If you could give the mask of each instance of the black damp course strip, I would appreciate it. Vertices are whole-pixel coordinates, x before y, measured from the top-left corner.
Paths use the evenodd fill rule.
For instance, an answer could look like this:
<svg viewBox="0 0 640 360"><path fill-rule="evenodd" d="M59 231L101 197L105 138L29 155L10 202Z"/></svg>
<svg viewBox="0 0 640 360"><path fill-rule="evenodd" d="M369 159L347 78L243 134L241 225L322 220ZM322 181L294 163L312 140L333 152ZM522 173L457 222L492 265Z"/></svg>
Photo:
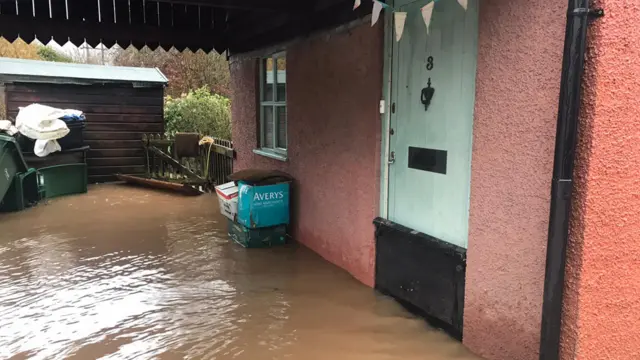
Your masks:
<svg viewBox="0 0 640 360"><path fill-rule="evenodd" d="M382 218L377 218L373 221L376 228L375 236L376 242L375 287L378 292L393 298L415 315L423 318L434 327L440 328L456 339L461 340L463 333L463 319L466 264L466 249L449 243Z"/></svg>
<svg viewBox="0 0 640 360"><path fill-rule="evenodd" d="M408 167L413 169L431 172L446 175L447 169L447 151L442 150L414 147L408 147Z"/></svg>

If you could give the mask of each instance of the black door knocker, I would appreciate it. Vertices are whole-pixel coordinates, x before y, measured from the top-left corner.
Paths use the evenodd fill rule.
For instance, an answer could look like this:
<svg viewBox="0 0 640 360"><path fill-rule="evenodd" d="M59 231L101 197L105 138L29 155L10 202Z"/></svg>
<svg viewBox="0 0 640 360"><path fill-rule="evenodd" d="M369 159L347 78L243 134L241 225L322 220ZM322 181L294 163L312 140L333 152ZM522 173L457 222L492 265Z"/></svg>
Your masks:
<svg viewBox="0 0 640 360"><path fill-rule="evenodd" d="M422 89L421 94L421 102L425 107L425 111L427 111L429 107L431 101L435 92L435 89L431 87L431 80L429 77L427 87Z"/></svg>

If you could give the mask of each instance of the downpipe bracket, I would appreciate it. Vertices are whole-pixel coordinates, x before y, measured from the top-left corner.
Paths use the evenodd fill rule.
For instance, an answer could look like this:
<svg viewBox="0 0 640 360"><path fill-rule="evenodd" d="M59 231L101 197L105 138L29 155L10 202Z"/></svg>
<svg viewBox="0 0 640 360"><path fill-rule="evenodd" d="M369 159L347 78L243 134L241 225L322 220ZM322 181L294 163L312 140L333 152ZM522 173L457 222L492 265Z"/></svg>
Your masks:
<svg viewBox="0 0 640 360"><path fill-rule="evenodd" d="M605 16L604 10L601 8L592 9L586 8L576 8L571 13L570 11L569 16L576 16L581 17L586 16L593 19L594 18L600 18Z"/></svg>
<svg viewBox="0 0 640 360"><path fill-rule="evenodd" d="M595 8L597 9L590 9L588 14L589 18L593 18L592 19L604 17L605 15L604 9L600 8Z"/></svg>

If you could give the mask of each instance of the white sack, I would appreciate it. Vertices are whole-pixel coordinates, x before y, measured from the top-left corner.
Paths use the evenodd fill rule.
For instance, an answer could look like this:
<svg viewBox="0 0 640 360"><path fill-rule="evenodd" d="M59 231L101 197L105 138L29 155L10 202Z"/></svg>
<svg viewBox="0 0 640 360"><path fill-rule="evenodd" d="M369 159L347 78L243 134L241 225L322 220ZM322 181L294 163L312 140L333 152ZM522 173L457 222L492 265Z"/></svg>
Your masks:
<svg viewBox="0 0 640 360"><path fill-rule="evenodd" d="M22 125L18 127L19 132L25 136L31 139L38 140L56 140L61 138L67 135L70 131L66 124L63 120L55 119L57 120L48 121L45 125L41 124L37 126L29 126L32 124L26 123L22 123Z"/></svg>
<svg viewBox="0 0 640 360"><path fill-rule="evenodd" d="M44 157L54 152L61 151L61 147L57 141L57 140L35 140L34 153L40 157Z"/></svg>
<svg viewBox="0 0 640 360"><path fill-rule="evenodd" d="M12 136L18 133L18 129L8 120L0 120L0 132L5 132Z"/></svg>
<svg viewBox="0 0 640 360"><path fill-rule="evenodd" d="M59 119L67 113L63 110L35 103L37 104L32 104L25 107L20 107L19 112L16 118L16 126L19 127L21 126L23 121L27 121L31 123L38 123L45 121L49 121Z"/></svg>
<svg viewBox="0 0 640 360"><path fill-rule="evenodd" d="M54 140L59 139L65 136L69 133L69 129L64 121L59 119L68 113L66 111L38 104L32 104L26 107L21 108L16 118L16 126L21 134L29 138L37 140Z"/></svg>
<svg viewBox="0 0 640 360"><path fill-rule="evenodd" d="M83 112L79 110L71 109L65 109L61 111L65 114L63 116L75 117L79 117L83 115Z"/></svg>

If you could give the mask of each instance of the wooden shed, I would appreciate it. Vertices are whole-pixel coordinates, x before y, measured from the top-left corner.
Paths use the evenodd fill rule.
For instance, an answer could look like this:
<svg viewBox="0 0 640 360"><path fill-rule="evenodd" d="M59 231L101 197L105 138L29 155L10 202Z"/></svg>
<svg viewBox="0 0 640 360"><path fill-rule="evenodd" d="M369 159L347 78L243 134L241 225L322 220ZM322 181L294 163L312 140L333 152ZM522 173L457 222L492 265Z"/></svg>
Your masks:
<svg viewBox="0 0 640 360"><path fill-rule="evenodd" d="M15 119L20 107L35 103L61 108L82 110L86 116L85 142L90 148L87 160L90 183L113 181L116 173L139 175L145 173L145 158L141 140L143 133L164 133L163 101L164 89L168 82L167 78L156 68L139 68L50 62L16 59L0 58L0 85L4 85L6 110L9 119Z"/></svg>

